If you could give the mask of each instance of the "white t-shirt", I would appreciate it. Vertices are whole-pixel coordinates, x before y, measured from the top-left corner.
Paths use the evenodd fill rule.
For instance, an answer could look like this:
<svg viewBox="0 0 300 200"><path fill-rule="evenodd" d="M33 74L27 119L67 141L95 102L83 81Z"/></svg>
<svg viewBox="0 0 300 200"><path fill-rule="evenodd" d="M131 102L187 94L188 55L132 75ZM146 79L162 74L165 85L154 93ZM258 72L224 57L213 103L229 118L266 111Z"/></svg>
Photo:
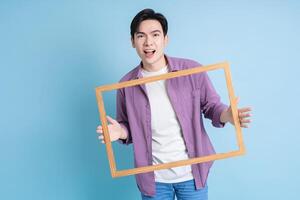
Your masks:
<svg viewBox="0 0 300 200"><path fill-rule="evenodd" d="M180 126L166 90L165 80L161 80L145 84L146 88L148 97L150 102L151 114L152 143L152 152L153 164L168 163L174 161L184 160L188 159L187 151L182 134ZM168 169L154 171L155 177L155 182L174 183L190 180L193 179L190 165L185 166ZM168 73L168 68L167 66L158 71L150 72L142 69L142 73L143 77L147 77L152 76Z"/></svg>

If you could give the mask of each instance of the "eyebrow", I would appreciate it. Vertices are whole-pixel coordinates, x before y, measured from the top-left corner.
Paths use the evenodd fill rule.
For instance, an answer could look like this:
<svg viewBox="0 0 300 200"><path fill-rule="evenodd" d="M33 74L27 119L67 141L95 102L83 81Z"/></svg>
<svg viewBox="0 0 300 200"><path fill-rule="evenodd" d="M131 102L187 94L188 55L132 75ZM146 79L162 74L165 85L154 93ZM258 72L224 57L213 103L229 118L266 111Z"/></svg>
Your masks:
<svg viewBox="0 0 300 200"><path fill-rule="evenodd" d="M150 32L153 33L157 32L161 33L161 31L159 30L155 30ZM136 32L136 34L147 34L144 32Z"/></svg>

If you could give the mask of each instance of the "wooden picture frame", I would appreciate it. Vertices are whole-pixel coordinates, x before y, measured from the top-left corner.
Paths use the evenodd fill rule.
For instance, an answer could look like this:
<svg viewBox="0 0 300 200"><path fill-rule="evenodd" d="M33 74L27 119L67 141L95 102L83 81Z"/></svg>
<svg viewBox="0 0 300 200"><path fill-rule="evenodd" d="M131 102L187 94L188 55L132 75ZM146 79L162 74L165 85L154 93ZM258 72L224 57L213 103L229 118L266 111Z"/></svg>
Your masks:
<svg viewBox="0 0 300 200"><path fill-rule="evenodd" d="M212 64L214 65L201 66L189 69L174 72L170 72L162 75L143 78L128 81L107 85L96 87L96 93L98 108L103 129L103 133L106 146L107 154L112 177L118 177L148 172L156 170L166 169L171 168L205 162L227 158L242 155L245 153L245 147L243 141L242 134L242 130L239 122L238 115L237 106L235 102L235 97L231 77L229 63L223 62L224 63ZM102 94L103 92L143 84L160 80L164 80L173 78L183 76L214 70L218 70L219 68L224 70L227 87L232 111L234 120L234 124L236 133L236 137L238 146L238 150L232 151L225 153L218 153L211 155L172 162L168 163L146 166L135 168L123 170L117 170L116 167L115 160L111 143L108 131L106 115Z"/></svg>

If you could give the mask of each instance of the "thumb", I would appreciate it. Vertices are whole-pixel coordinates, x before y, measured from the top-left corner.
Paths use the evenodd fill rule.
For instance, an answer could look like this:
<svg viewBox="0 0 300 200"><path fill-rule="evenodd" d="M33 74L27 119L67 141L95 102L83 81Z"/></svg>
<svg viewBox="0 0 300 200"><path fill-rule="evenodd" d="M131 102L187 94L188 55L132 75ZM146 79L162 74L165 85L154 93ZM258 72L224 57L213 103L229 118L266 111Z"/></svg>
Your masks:
<svg viewBox="0 0 300 200"><path fill-rule="evenodd" d="M240 100L240 98L239 97L235 97L235 104L238 104Z"/></svg>
<svg viewBox="0 0 300 200"><path fill-rule="evenodd" d="M113 124L113 125L117 123L118 122L109 116L107 116L107 119L109 123Z"/></svg>
<svg viewBox="0 0 300 200"><path fill-rule="evenodd" d="M240 99L239 97L235 97L234 100L234 104L237 105ZM232 106L230 103L230 107L228 109L230 110Z"/></svg>

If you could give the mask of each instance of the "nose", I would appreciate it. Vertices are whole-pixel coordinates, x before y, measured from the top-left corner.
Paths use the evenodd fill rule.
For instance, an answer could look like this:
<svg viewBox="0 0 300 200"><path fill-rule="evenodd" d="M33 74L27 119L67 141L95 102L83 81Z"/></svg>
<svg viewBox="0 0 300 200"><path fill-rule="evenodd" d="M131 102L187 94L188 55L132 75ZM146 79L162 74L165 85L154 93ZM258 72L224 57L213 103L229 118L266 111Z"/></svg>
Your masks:
<svg viewBox="0 0 300 200"><path fill-rule="evenodd" d="M145 44L144 42L145 46L151 46L153 42L152 38L149 36L147 36L145 40Z"/></svg>

